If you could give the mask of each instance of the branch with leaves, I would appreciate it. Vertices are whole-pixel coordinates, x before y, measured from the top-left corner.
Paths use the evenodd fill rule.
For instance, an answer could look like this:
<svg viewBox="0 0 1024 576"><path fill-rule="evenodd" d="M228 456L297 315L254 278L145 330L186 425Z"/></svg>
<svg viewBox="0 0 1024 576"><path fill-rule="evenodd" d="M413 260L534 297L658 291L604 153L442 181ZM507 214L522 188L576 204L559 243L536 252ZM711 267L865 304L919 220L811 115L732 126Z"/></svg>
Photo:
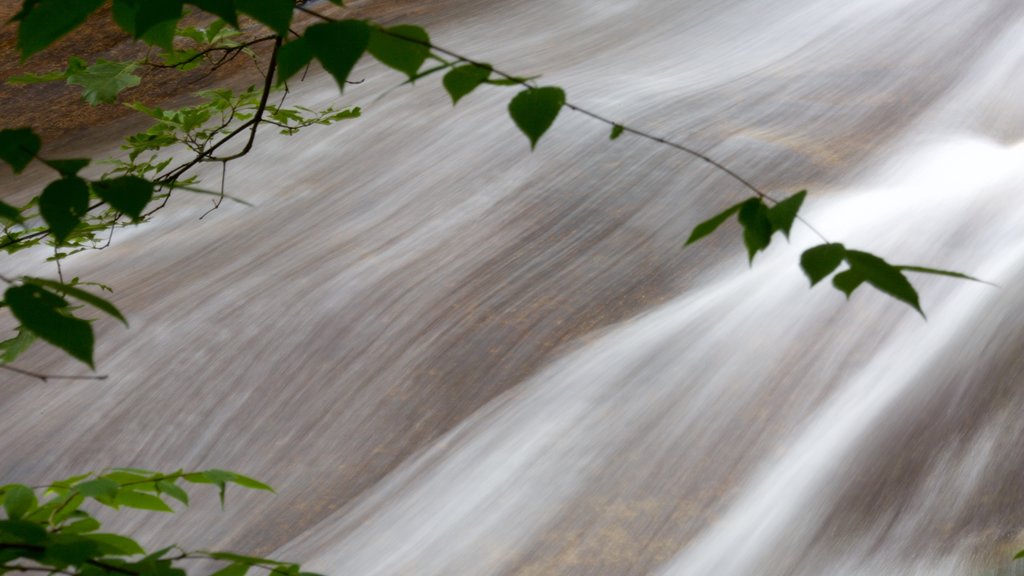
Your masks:
<svg viewBox="0 0 1024 576"><path fill-rule="evenodd" d="M214 573L218 576L245 576L251 569L260 569L279 576L318 576L302 572L298 564L222 551L187 551L172 545L149 552L128 535L100 531L102 524L89 510L89 503L117 510L128 509L169 513L176 512L172 504L188 507L190 499L186 487L190 484L204 484L216 487L223 508L228 486L233 484L246 489L274 491L266 484L234 472L214 469L201 471L163 473L133 468L119 468L96 473L83 474L38 487L15 484L0 486L0 499L5 515L0 521L0 575L15 572L38 572L79 576L127 575L132 576L185 576L185 565L196 560L211 560L223 565Z"/></svg>

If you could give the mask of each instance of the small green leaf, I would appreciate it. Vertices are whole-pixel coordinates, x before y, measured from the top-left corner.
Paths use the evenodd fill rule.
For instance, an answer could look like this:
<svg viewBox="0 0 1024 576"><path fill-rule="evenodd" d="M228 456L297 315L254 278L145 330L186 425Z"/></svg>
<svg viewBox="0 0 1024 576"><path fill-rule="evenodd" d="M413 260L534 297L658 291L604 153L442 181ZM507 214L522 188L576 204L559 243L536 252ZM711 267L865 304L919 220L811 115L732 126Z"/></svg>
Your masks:
<svg viewBox="0 0 1024 576"><path fill-rule="evenodd" d="M112 179L92 182L92 189L95 194L115 209L137 220L152 198L154 186L152 182L135 176L125 176Z"/></svg>
<svg viewBox="0 0 1024 576"><path fill-rule="evenodd" d="M50 545L46 546L40 559L41 563L59 566L79 565L102 554L99 545L76 535L58 535L53 536L53 541Z"/></svg>
<svg viewBox="0 0 1024 576"><path fill-rule="evenodd" d="M174 510L163 501L160 497L140 492L129 490L120 490L113 500L115 504L138 509L166 512L173 512Z"/></svg>
<svg viewBox="0 0 1024 576"><path fill-rule="evenodd" d="M430 41L429 36L425 30L417 26L405 25L400 25L389 28L373 28L367 48L371 55L384 64L405 74L411 79L415 78L417 73L430 54Z"/></svg>
<svg viewBox="0 0 1024 576"><path fill-rule="evenodd" d="M0 130L0 159L9 164L16 174L22 172L25 168L38 153L41 147L41 139L30 128L22 128L18 129L8 129Z"/></svg>
<svg viewBox="0 0 1024 576"><path fill-rule="evenodd" d="M772 231L782 231L788 240L791 228L801 206L807 194L806 190L802 190L771 207L768 211L768 217L771 224Z"/></svg>
<svg viewBox="0 0 1024 576"><path fill-rule="evenodd" d="M916 291L900 270L875 255L859 251L851 250L847 252L846 259L852 269L863 276L864 280L881 291L893 297L910 305L924 316L919 303L918 295Z"/></svg>
<svg viewBox="0 0 1024 576"><path fill-rule="evenodd" d="M801 267L813 286L836 270L846 256L846 249L841 243L827 243L810 248L802 253L800 263Z"/></svg>
<svg viewBox="0 0 1024 576"><path fill-rule="evenodd" d="M43 191L38 200L40 213L58 244L62 244L68 236L79 224L81 219L88 211L89 191L88 184L80 178L61 178L49 184Z"/></svg>
<svg viewBox="0 0 1024 576"><path fill-rule="evenodd" d="M110 302L91 293L76 287L54 281L39 278L29 277L24 277L25 282L53 289L57 292L75 298L93 306L121 321L125 326L129 326L127 320L117 308Z"/></svg>
<svg viewBox="0 0 1024 576"><path fill-rule="evenodd" d="M283 84L310 63L313 57L313 54L305 38L300 38L282 45L278 53L278 83Z"/></svg>
<svg viewBox="0 0 1024 576"><path fill-rule="evenodd" d="M94 534L88 534L83 537L98 544L102 554L120 556L128 556L138 554L145 554L145 550L134 540L130 538L116 534L108 533L98 533Z"/></svg>
<svg viewBox="0 0 1024 576"><path fill-rule="evenodd" d="M252 478L233 472L218 470L213 471L229 474L228 481L246 488L265 491L274 492L273 488L266 484Z"/></svg>
<svg viewBox="0 0 1024 576"><path fill-rule="evenodd" d="M745 202L741 202L730 207L724 211L701 223L696 226L689 237L684 246L687 246L695 242L712 233L727 220L741 209Z"/></svg>
<svg viewBox="0 0 1024 576"><path fill-rule="evenodd" d="M12 19L19 21L17 45L21 52L22 60L45 48L83 23L89 15L101 6L104 0L31 0L23 3L23 9Z"/></svg>
<svg viewBox="0 0 1024 576"><path fill-rule="evenodd" d="M288 34L294 8L294 0L234 0L238 11L247 14L267 26L279 35L284 36Z"/></svg>
<svg viewBox="0 0 1024 576"><path fill-rule="evenodd" d="M1014 560L1024 558L1024 550L1020 550L1014 557Z"/></svg>
<svg viewBox="0 0 1024 576"><path fill-rule="evenodd" d="M113 62L99 59L95 64L68 74L67 84L82 86L82 97L91 105L115 102L119 93L140 83L141 79L132 73L137 66L136 62Z"/></svg>
<svg viewBox="0 0 1024 576"><path fill-rule="evenodd" d="M491 73L491 67L488 65L479 66L474 64L468 64L455 67L444 76L442 82L444 87L451 97L454 105L463 97L470 93L481 84L487 80Z"/></svg>
<svg viewBox="0 0 1024 576"><path fill-rule="evenodd" d="M844 293L848 300L854 290L856 290L866 279L858 272L852 269L848 269L835 275L832 281L834 287Z"/></svg>
<svg viewBox="0 0 1024 576"><path fill-rule="evenodd" d="M20 210L0 200L0 220L4 220L10 223L21 223L24 221Z"/></svg>
<svg viewBox="0 0 1024 576"><path fill-rule="evenodd" d="M73 177L90 163L90 159L84 158L82 159L45 160L42 160L45 164L58 172L65 177Z"/></svg>
<svg viewBox="0 0 1024 576"><path fill-rule="evenodd" d="M68 500L61 504L61 507L54 512L53 516L53 520L55 523L59 523L77 513L78 509L85 502L85 497L79 493L75 493Z"/></svg>
<svg viewBox="0 0 1024 576"><path fill-rule="evenodd" d="M19 542L34 544L46 544L49 539L46 529L35 522L22 520L0 520L0 536L4 540L12 540Z"/></svg>
<svg viewBox="0 0 1024 576"><path fill-rule="evenodd" d="M566 99L564 91L557 87L542 87L540 88L529 88L518 93L511 101L509 105L509 112L514 122L530 141L532 151L542 136L552 125L564 104Z"/></svg>
<svg viewBox="0 0 1024 576"><path fill-rule="evenodd" d="M615 140L623 134L624 130L624 126L620 124L614 124L611 131L610 136L610 140Z"/></svg>
<svg viewBox="0 0 1024 576"><path fill-rule="evenodd" d="M19 520L36 508L38 504L37 498L32 490L26 486L19 484L12 484L4 487L3 489L5 496L3 505L9 519L14 520Z"/></svg>
<svg viewBox="0 0 1024 576"><path fill-rule="evenodd" d="M328 73L332 75L339 85L339 89L343 91L346 81L354 66L366 50L370 37L370 28L365 22L354 20L346 20L314 25L307 28L304 36L313 54Z"/></svg>
<svg viewBox="0 0 1024 576"><path fill-rule="evenodd" d="M114 498L117 494L120 488L117 482L106 478L97 478L92 480L85 481L72 486L78 493L86 497L90 497L95 498L99 497Z"/></svg>
<svg viewBox="0 0 1024 576"><path fill-rule="evenodd" d="M772 233L772 226L768 216L768 209L760 198L752 198L741 204L737 218L744 229L744 242L747 248L749 260L751 264L756 254L769 246Z"/></svg>
<svg viewBox="0 0 1024 576"><path fill-rule="evenodd" d="M44 74L27 73L10 77L6 79L6 83L10 85L15 85L34 84L50 82L67 79L67 72L64 70L55 70Z"/></svg>
<svg viewBox="0 0 1024 576"><path fill-rule="evenodd" d="M34 334L20 326L17 331L17 336L7 340L0 342L0 363L9 363L13 362L34 343L37 338Z"/></svg>

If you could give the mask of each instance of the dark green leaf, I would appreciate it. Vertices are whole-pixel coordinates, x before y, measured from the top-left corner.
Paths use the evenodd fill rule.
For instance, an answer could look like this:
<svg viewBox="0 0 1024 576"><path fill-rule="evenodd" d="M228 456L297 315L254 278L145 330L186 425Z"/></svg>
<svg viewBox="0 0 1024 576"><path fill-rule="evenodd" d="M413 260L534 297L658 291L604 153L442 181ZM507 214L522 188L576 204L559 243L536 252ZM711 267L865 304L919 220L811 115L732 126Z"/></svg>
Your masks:
<svg viewBox="0 0 1024 576"><path fill-rule="evenodd" d="M2 520L0 523L0 535L5 540L12 540L23 543L44 544L48 541L48 535L45 528L34 522L21 520Z"/></svg>
<svg viewBox="0 0 1024 576"><path fill-rule="evenodd" d="M136 38L143 37L148 31L161 24L170 23L172 28L182 16L183 0L141 0L136 2L136 9L134 21L133 34Z"/></svg>
<svg viewBox="0 0 1024 576"><path fill-rule="evenodd" d="M738 212L745 202L741 202L730 207L724 211L697 225L684 245L689 245L712 233L732 216Z"/></svg>
<svg viewBox="0 0 1024 576"><path fill-rule="evenodd" d="M103 4L103 0L38 0L30 4L26 3L25 8L14 18L20 21L17 45L21 52L22 60L43 49L84 22L87 17Z"/></svg>
<svg viewBox="0 0 1024 576"><path fill-rule="evenodd" d="M20 210L0 200L0 220L4 220L11 223L20 223L24 221Z"/></svg>
<svg viewBox="0 0 1024 576"><path fill-rule="evenodd" d="M42 160L46 165L59 172L62 176L69 177L76 176L79 171L86 167L90 163L90 159L85 158L81 159L47 160Z"/></svg>
<svg viewBox="0 0 1024 576"><path fill-rule="evenodd" d="M768 216L768 209L760 198L753 198L741 204L738 216L738 220L744 229L744 242L747 248L749 260L751 264L757 252L764 250L770 243L772 231L772 226Z"/></svg>
<svg viewBox="0 0 1024 576"><path fill-rule="evenodd" d="M848 299L856 288L857 288L866 280L859 272L849 269L836 274L833 278L832 282L835 288L843 292Z"/></svg>
<svg viewBox="0 0 1024 576"><path fill-rule="evenodd" d="M134 37L135 35L135 23L139 0L113 0L111 14L113 19L125 32Z"/></svg>
<svg viewBox="0 0 1024 576"><path fill-rule="evenodd" d="M990 283L965 274L952 271L915 266L908 266L902 265L900 266L895 266L898 270L946 276L966 280L988 284Z"/></svg>
<svg viewBox="0 0 1024 576"><path fill-rule="evenodd" d="M615 124L612 128L610 136L610 140L615 140L621 136L624 131L624 126L619 124Z"/></svg>
<svg viewBox="0 0 1024 576"><path fill-rule="evenodd" d="M286 36L291 22L294 5L293 0L234 0L238 11L246 14L266 25L279 35Z"/></svg>
<svg viewBox="0 0 1024 576"><path fill-rule="evenodd" d="M13 338L0 342L0 363L9 363L13 362L34 343L37 337L27 330L20 327L17 331L17 335Z"/></svg>
<svg viewBox="0 0 1024 576"><path fill-rule="evenodd" d="M768 211L768 217L771 224L772 231L781 231L788 239L791 228L801 206L807 194L806 190L802 190L771 207Z"/></svg>
<svg viewBox="0 0 1024 576"><path fill-rule="evenodd" d="M4 507L9 519L14 520L19 520L37 507L38 503L37 499L33 491L26 486L19 484L12 484L4 487Z"/></svg>
<svg viewBox="0 0 1024 576"><path fill-rule="evenodd" d="M66 79L68 73L64 70L55 70L44 74L28 73L12 76L6 79L6 83L10 85L15 85L34 84L51 82Z"/></svg>
<svg viewBox="0 0 1024 576"><path fill-rule="evenodd" d="M142 178L131 176L125 176L117 178L93 182L92 187L94 193L100 198L117 210L137 220L152 197L154 185L149 181Z"/></svg>
<svg viewBox="0 0 1024 576"><path fill-rule="evenodd" d="M8 129L0 130L0 159L9 164L15 173L20 173L38 153L41 147L41 140L30 128L21 128L19 129Z"/></svg>
<svg viewBox="0 0 1024 576"><path fill-rule="evenodd" d="M528 138L531 144L531 149L535 148L537 142L553 123L565 102L565 92L559 87L542 87L540 88L530 88L522 91L513 98L509 106L509 112L514 122Z"/></svg>
<svg viewBox="0 0 1024 576"><path fill-rule="evenodd" d="M365 22L353 20L342 21L319 24L309 27L305 33L305 38L313 54L321 64L335 79L342 91L353 67L366 50L370 36L370 28Z"/></svg>
<svg viewBox="0 0 1024 576"><path fill-rule="evenodd" d="M145 550L133 539L120 535L108 533L87 534L83 537L98 543L101 549L104 554L123 556L138 554L145 554Z"/></svg>
<svg viewBox="0 0 1024 576"><path fill-rule="evenodd" d="M827 243L810 248L802 253L800 263L802 268L813 286L836 270L845 258L846 252L845 247L839 243Z"/></svg>
<svg viewBox="0 0 1024 576"><path fill-rule="evenodd" d="M238 24L237 19L237 15L234 0L189 0L189 3L205 11L220 17L228 23L237 28Z"/></svg>
<svg viewBox="0 0 1024 576"><path fill-rule="evenodd" d="M97 308L118 319L127 326L128 322L119 310L110 302L91 293L73 286L54 281L39 278L29 277L24 277L25 282L53 289L59 293L78 299Z"/></svg>
<svg viewBox="0 0 1024 576"><path fill-rule="evenodd" d="M81 495L88 497L103 497L112 498L116 496L120 488L117 482L106 478L96 478L96 479L84 481L73 486Z"/></svg>
<svg viewBox="0 0 1024 576"><path fill-rule="evenodd" d="M864 280L881 291L893 297L910 305L924 316L919 303L918 295L916 291L900 270L876 256L865 252L851 250L847 252L846 259L851 268L863 276Z"/></svg>
<svg viewBox="0 0 1024 576"><path fill-rule="evenodd" d="M278 83L283 84L311 62L313 55L305 38L300 38L283 45L280 49L278 55Z"/></svg>
<svg viewBox="0 0 1024 576"><path fill-rule="evenodd" d="M1014 557L1015 560L1018 559L1024 558L1024 550L1022 550L1018 552Z"/></svg>
<svg viewBox="0 0 1024 576"><path fill-rule="evenodd" d="M133 62L115 62L100 60L88 67L69 74L67 80L68 84L82 86L82 97L91 105L115 102L118 94L124 90L139 85L140 77L131 73L138 65Z"/></svg>
<svg viewBox="0 0 1024 576"><path fill-rule="evenodd" d="M453 105L457 103L460 99L471 92L488 78L491 73L491 68L489 65L479 66L472 64L468 64L455 67L445 75L442 81L443 85L453 100Z"/></svg>
<svg viewBox="0 0 1024 576"><path fill-rule="evenodd" d="M367 48L371 55L384 64L401 72L414 79L417 73L430 54L430 41L429 36L425 30L417 26L405 25L401 25L385 29L373 28Z"/></svg>
<svg viewBox="0 0 1024 576"><path fill-rule="evenodd" d="M46 547L40 562L57 566L79 565L102 554L99 545L76 535L57 535L52 538L56 541Z"/></svg>
<svg viewBox="0 0 1024 576"><path fill-rule="evenodd" d="M38 201L40 213L58 244L63 243L68 236L78 225L82 217L88 211L89 193L88 184L82 179L76 177L57 180L49 184L41 194Z"/></svg>

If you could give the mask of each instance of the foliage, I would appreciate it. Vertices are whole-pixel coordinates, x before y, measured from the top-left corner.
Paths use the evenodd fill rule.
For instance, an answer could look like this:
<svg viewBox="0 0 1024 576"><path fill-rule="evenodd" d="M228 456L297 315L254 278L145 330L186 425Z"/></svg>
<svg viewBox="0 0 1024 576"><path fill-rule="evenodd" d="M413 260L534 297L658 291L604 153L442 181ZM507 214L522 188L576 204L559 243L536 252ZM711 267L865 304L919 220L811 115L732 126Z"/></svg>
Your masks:
<svg viewBox="0 0 1024 576"><path fill-rule="evenodd" d="M188 484L208 484L217 487L223 507L228 485L233 484L249 489L271 491L270 487L254 479L232 472L214 469L202 471L163 473L132 468L121 468L79 475L39 487L11 484L0 486L0 503L5 511L0 523L0 574L27 572L89 576L117 575L160 576L185 576L184 564L197 560L213 560L222 565L215 573L219 576L243 576L253 568L260 568L278 576L317 576L301 572L299 565L260 557L247 556L221 551L186 551L172 545L149 552L128 535L100 531L102 524L89 510L98 506L119 510L126 509L173 513L172 503L184 508L189 505Z"/></svg>
<svg viewBox="0 0 1024 576"><path fill-rule="evenodd" d="M56 171L58 177L22 207L0 203L4 236L0 248L9 253L43 243L53 247L55 262L78 252L107 245L115 228L142 222L167 203L175 189L216 195L215 209L225 197L223 180L219 193L197 189L190 170L201 163L226 163L245 155L253 147L259 125L268 124L289 135L311 125L325 125L360 116L359 108L314 110L269 102L271 93L281 90L314 61L332 75L342 91L354 66L367 55L406 76L408 83L444 71L441 83L455 105L483 84L518 88L508 104L508 114L534 149L565 107L610 125L612 141L627 133L670 146L714 165L755 194L696 226L686 244L702 239L735 215L742 228L749 261L768 247L775 232L788 236L806 197L805 190L778 202L725 166L698 151L608 119L570 103L561 87L536 84L536 78L518 77L433 44L426 30L412 25L385 27L359 19L335 20L307 9L302 0L113 0L111 15L126 33L160 50L159 59L122 62L70 60L65 70L13 78L14 83L64 81L81 87L83 98L91 104L114 102L124 90L140 84L135 71L144 66L189 70L204 64L214 69L241 54L258 61L255 46L272 45L261 83L240 92L215 88L197 93L198 103L172 111L130 102L130 106L154 120L151 127L124 140L128 159L112 161L112 169L95 180L77 174L91 162L87 159L48 159L40 156L40 140L28 127L0 131L0 158L17 173L37 159ZM18 323L14 337L0 343L0 367L7 366L38 337L92 366L93 333L88 321L75 316L77 301L122 319L111 303L64 281L0 277L9 285L3 299ZM847 264L833 279L833 285L848 296L861 285L868 284L923 313L917 293L903 272L921 272L974 280L963 274L917 266L895 266L868 252L850 249L821 237L826 243L803 252L801 266L813 285ZM102 3L77 0L24 0L15 20L18 24L18 47L24 60L81 24ZM180 27L189 6L207 14L204 27ZM320 19L300 33L291 30L296 9ZM265 34L242 34L238 23L244 15L263 25ZM241 150L228 154L221 152L226 143L244 141ZM175 163L170 148L187 151L188 159Z"/></svg>

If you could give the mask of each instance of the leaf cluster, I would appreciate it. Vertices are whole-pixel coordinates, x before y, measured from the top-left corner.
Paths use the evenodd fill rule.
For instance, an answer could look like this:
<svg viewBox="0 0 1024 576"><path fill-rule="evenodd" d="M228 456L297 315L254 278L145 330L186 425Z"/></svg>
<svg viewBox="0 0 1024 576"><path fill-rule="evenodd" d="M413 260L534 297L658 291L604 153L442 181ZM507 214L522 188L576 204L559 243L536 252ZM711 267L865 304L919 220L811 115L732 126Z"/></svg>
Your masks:
<svg viewBox="0 0 1024 576"><path fill-rule="evenodd" d="M189 504L188 484L210 484L218 488L223 506L226 486L233 484L249 489L271 491L271 487L246 476L225 470L183 471L165 473L133 468L119 468L102 472L79 475L36 488L20 484L0 485L0 501L5 515L0 520L0 574L29 571L86 576L185 576L184 562L202 559L218 561L223 566L215 573L221 576L243 576L254 567L283 576L299 576L303 574L297 564L221 551L185 551L173 545L150 552L129 536L103 531L101 523L89 510L97 505L117 510L130 509L169 513Z"/></svg>

